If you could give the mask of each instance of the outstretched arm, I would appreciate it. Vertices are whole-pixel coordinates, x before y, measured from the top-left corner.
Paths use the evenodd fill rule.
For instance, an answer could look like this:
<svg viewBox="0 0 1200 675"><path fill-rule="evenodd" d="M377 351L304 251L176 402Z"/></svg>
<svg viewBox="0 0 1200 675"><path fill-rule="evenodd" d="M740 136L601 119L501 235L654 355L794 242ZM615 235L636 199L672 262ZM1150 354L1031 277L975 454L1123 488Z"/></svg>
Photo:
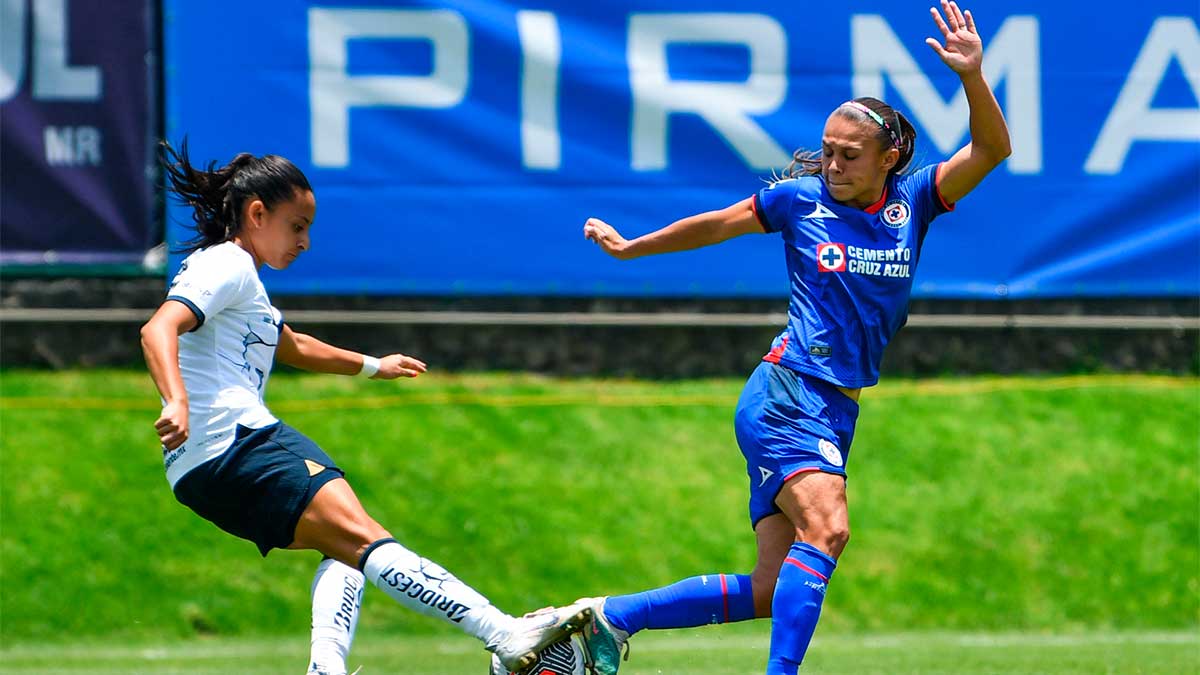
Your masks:
<svg viewBox="0 0 1200 675"><path fill-rule="evenodd" d="M971 11L962 12L955 1L941 0L945 21L934 7L929 10L945 41L944 46L933 38L927 38L926 42L952 70L960 76L970 111L970 142L958 151L940 167L937 178L938 191L948 203L955 203L976 187L989 172L1012 153L1007 126L1001 109L982 73L983 47Z"/></svg>
<svg viewBox="0 0 1200 675"><path fill-rule="evenodd" d="M276 354L277 360L288 365L308 371L334 374L355 375L361 373L365 361L371 358L359 353L334 346L308 335L295 332L285 324L281 332ZM399 377L415 377L426 371L426 364L419 360L402 354L392 354L379 359L378 372L372 375L372 379L395 379Z"/></svg>
<svg viewBox="0 0 1200 675"><path fill-rule="evenodd" d="M600 246L606 253L623 260L649 255L689 250L718 243L737 236L754 232L762 233L763 229L755 214L751 197L723 209L699 214L679 220L665 227L632 240L625 239L617 230L607 223L596 218L589 218L583 229L585 237Z"/></svg>

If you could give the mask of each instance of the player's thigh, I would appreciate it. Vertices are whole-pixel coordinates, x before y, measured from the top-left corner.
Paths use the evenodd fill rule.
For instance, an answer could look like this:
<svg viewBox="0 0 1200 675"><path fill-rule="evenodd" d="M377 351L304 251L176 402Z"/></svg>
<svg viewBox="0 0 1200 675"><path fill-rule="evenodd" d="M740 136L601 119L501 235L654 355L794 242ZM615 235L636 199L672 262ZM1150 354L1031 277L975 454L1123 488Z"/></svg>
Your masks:
<svg viewBox="0 0 1200 675"><path fill-rule="evenodd" d="M311 500L297 523L294 540L289 548L300 549L315 549L351 566L356 566L359 557L371 543L391 536L386 530L368 515L345 478L338 478L325 484Z"/></svg>

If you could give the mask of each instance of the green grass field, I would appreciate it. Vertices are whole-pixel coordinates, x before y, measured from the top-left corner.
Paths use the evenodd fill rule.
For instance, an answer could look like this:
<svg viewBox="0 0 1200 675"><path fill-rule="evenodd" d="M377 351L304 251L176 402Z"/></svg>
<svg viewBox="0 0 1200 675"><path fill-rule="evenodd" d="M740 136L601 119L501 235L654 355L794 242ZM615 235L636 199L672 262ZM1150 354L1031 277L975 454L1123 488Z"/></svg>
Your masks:
<svg viewBox="0 0 1200 675"><path fill-rule="evenodd" d="M1200 637L1194 632L1137 632L1059 636L1001 633L911 633L816 637L802 673L816 675L1184 675L1200 672ZM4 650L0 673L193 675L214 673L262 674L301 673L307 641L293 637L280 639L222 638L160 644L130 645L26 647ZM752 631L739 626L653 632L634 637L631 659L622 666L621 675L762 675L769 633L765 624ZM352 667L363 666L363 674L448 675L486 674L487 657L475 642L465 637L393 636L363 631L351 656Z"/></svg>
<svg viewBox="0 0 1200 675"><path fill-rule="evenodd" d="M1197 673L1200 667L1200 385L1195 378L1088 376L1055 378L978 378L888 382L866 393L850 463L852 540L837 570L806 673ZM552 379L525 375L428 376L412 382L390 383L284 374L272 378L268 400L277 414L312 437L338 460L370 512L408 546L440 562L514 613L587 595L628 592L702 573L749 571L755 550L745 514L745 468L733 441L731 415L741 381L644 382ZM136 372L2 373L0 384L0 672L299 672L306 652L308 590L316 554L278 551L262 561L251 544L230 538L174 502L164 481L152 427L158 404L147 375ZM472 673L486 662L473 643L369 590L353 660L374 673ZM638 636L624 673L756 673L765 661L766 623Z"/></svg>

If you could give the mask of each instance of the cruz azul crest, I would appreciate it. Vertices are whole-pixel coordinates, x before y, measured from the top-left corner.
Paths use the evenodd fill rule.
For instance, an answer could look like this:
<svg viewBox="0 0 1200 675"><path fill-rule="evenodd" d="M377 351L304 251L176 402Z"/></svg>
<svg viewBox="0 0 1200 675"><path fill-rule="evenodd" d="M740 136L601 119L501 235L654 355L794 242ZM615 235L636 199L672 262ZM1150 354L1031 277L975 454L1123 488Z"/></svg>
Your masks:
<svg viewBox="0 0 1200 675"><path fill-rule="evenodd" d="M893 200L886 203L881 212L882 218L884 222L888 227L895 228L900 228L907 224L910 219L910 208L906 202L899 200Z"/></svg>

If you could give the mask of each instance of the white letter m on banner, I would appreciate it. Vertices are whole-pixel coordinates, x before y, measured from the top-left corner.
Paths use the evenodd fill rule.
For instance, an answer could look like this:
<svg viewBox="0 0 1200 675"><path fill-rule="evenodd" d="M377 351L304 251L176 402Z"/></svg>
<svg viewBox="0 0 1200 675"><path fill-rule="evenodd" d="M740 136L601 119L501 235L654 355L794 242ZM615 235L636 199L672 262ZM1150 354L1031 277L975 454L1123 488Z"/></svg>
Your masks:
<svg viewBox="0 0 1200 675"><path fill-rule="evenodd" d="M948 103L944 101L881 15L853 15L851 23L854 97L867 96L884 99L885 74L904 101L899 107L920 125L942 154L950 155L962 145L969 128L969 110L965 93L960 89ZM1007 78L1003 105L1010 129L1013 152L1007 163L1010 172L1021 174L1036 174L1042 171L1039 30L1037 18L1032 16L1009 16L986 47L983 69L989 83L994 89Z"/></svg>

